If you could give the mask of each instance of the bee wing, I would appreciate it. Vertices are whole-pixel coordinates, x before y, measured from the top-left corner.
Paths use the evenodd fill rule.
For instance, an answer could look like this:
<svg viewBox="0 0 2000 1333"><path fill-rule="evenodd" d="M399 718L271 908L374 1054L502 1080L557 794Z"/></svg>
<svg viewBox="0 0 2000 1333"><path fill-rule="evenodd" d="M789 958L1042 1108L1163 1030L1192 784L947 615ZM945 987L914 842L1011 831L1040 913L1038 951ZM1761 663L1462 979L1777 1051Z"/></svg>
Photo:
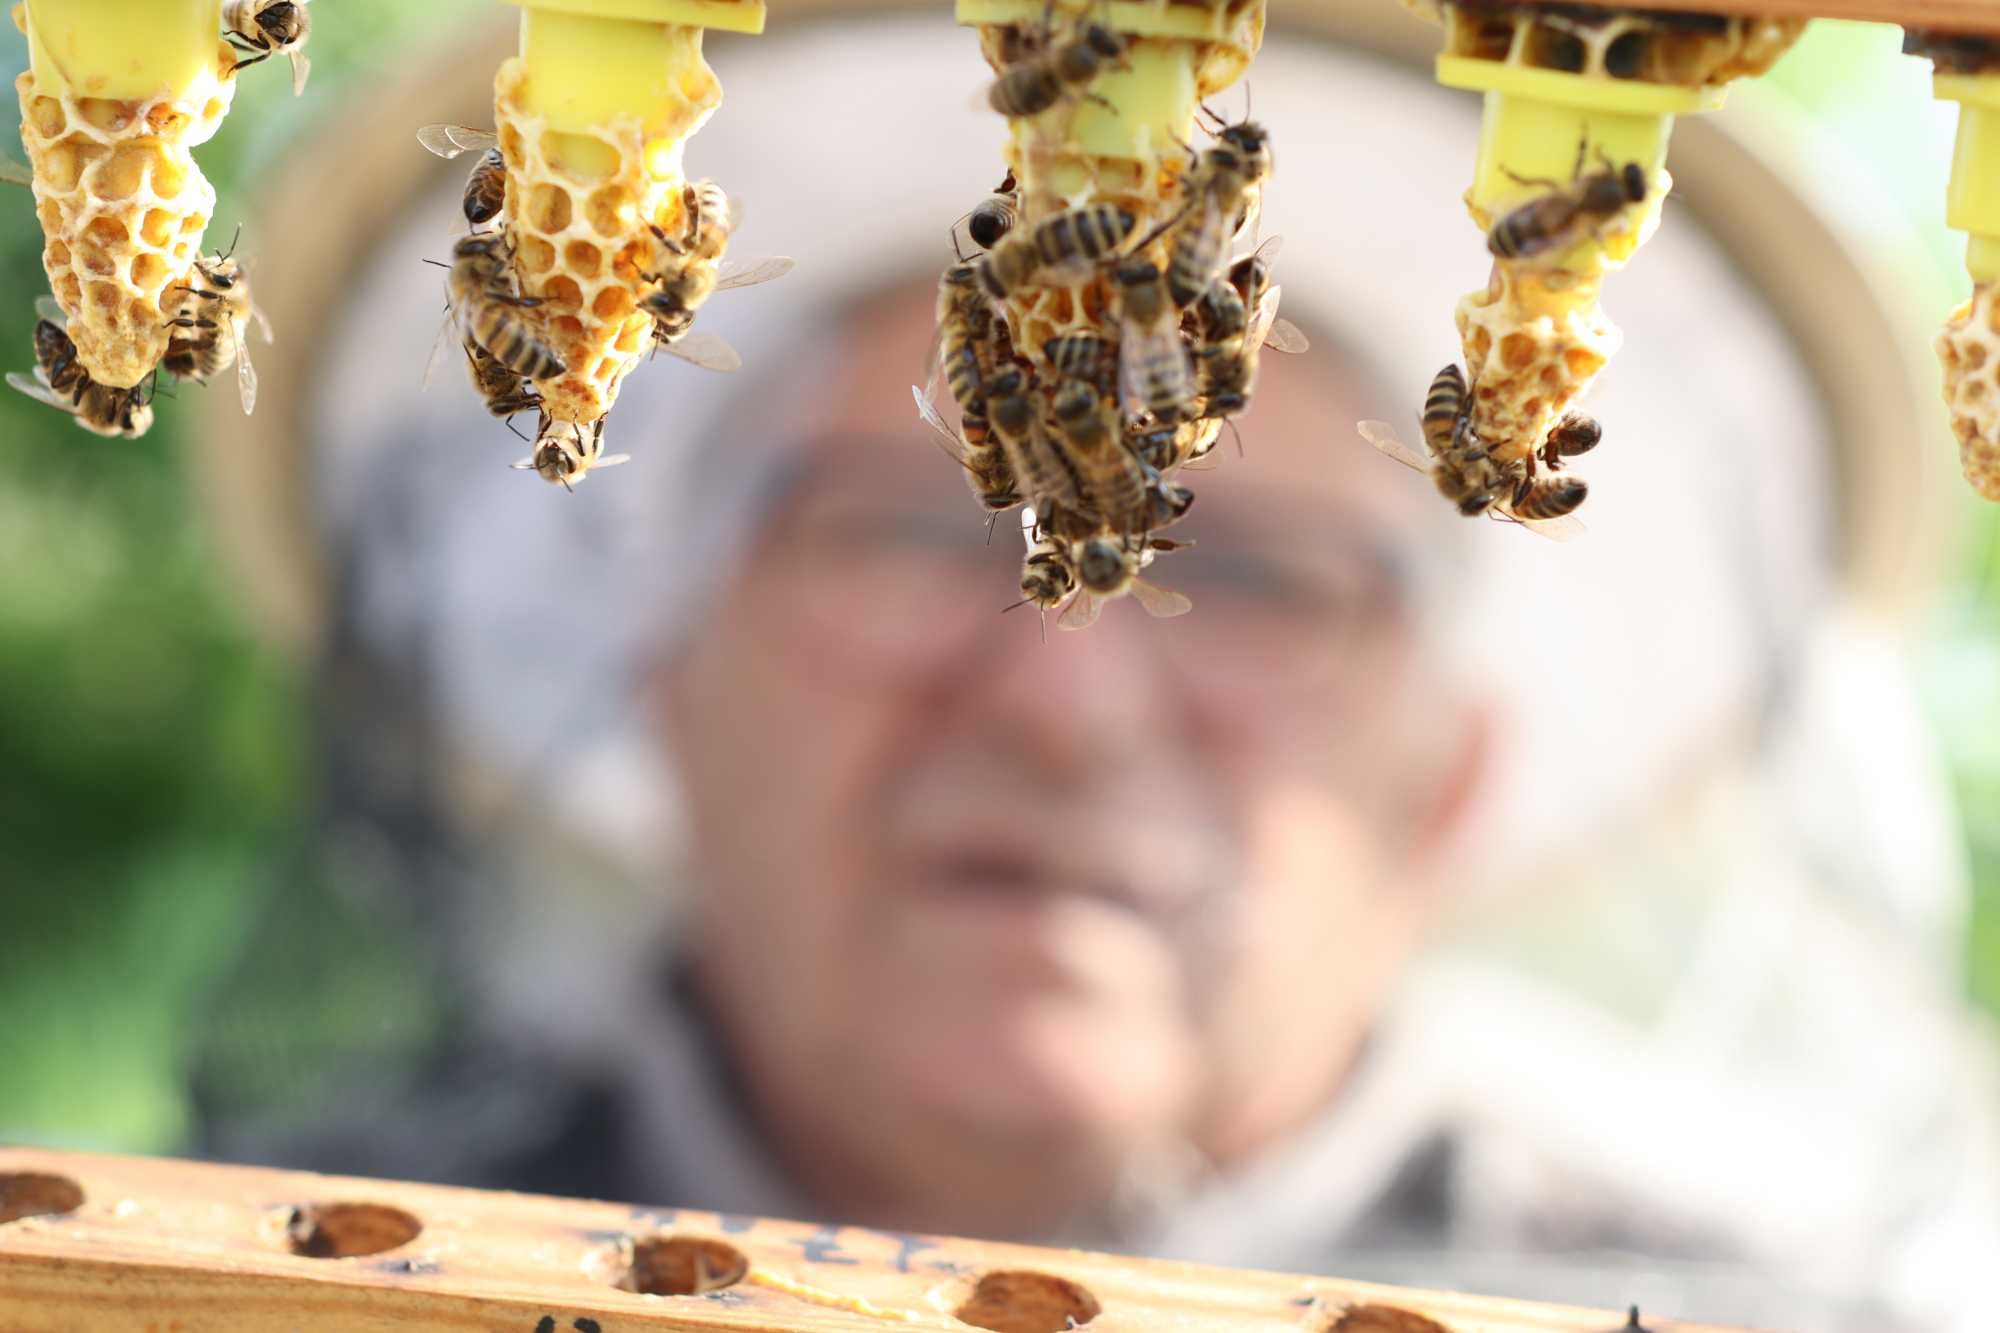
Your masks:
<svg viewBox="0 0 2000 1333"><path fill-rule="evenodd" d="M969 466L967 455L969 447L960 434L949 427L922 390L912 385L912 391L920 416L935 433L946 452L962 466Z"/></svg>
<svg viewBox="0 0 2000 1333"><path fill-rule="evenodd" d="M1025 547L1032 554L1036 547L1036 536L1038 525L1037 515L1033 504L1024 504L1020 511L1021 529Z"/></svg>
<svg viewBox="0 0 2000 1333"><path fill-rule="evenodd" d="M77 410L72 403L56 395L46 385L15 372L8 372L5 376L6 383L24 395L74 416Z"/></svg>
<svg viewBox="0 0 2000 1333"><path fill-rule="evenodd" d="M1185 594L1142 579L1135 579L1131 586L1132 595L1151 616L1158 618L1171 618L1186 614L1193 609L1192 600Z"/></svg>
<svg viewBox="0 0 2000 1333"><path fill-rule="evenodd" d="M1401 441L1387 422L1370 420L1357 423L1357 429L1360 435L1383 454L1417 471L1428 474L1431 466L1428 459Z"/></svg>
<svg viewBox="0 0 2000 1333"><path fill-rule="evenodd" d="M1168 359L1179 359L1185 374L1191 375L1188 353L1172 320L1165 320L1151 330L1141 329L1129 323L1124 327L1119 349L1119 389L1121 410L1130 418L1146 411L1147 397L1142 367Z"/></svg>
<svg viewBox="0 0 2000 1333"><path fill-rule="evenodd" d="M458 327L459 321L456 310L448 309L444 320L435 339L422 379L422 387L427 388L442 360L449 334Z"/></svg>
<svg viewBox="0 0 2000 1333"><path fill-rule="evenodd" d="M726 373L741 369L743 362L736 350L718 334L696 331L664 346L663 350L670 355L709 370Z"/></svg>
<svg viewBox="0 0 2000 1333"><path fill-rule="evenodd" d="M417 132L418 141L433 154L448 159L473 151L482 152L497 145L497 136L492 132L451 124L432 124L421 127Z"/></svg>
<svg viewBox="0 0 2000 1333"><path fill-rule="evenodd" d="M797 261L787 256L773 256L739 262L728 259L720 267L715 290L722 291L758 285L782 277L795 267Z"/></svg>
<svg viewBox="0 0 2000 1333"><path fill-rule="evenodd" d="M45 294L36 298L34 309L39 316L67 332L67 315L53 296Z"/></svg>
<svg viewBox="0 0 2000 1333"><path fill-rule="evenodd" d="M1096 621L1104 600L1086 590L1078 590L1059 616L1057 622L1058 629L1079 630L1089 627Z"/></svg>
<svg viewBox="0 0 2000 1333"><path fill-rule="evenodd" d="M1255 257L1264 261L1268 265L1282 249L1283 239L1282 235L1272 235L1261 242L1253 253Z"/></svg>
<svg viewBox="0 0 2000 1333"><path fill-rule="evenodd" d="M1275 318L1262 344L1275 351L1288 354L1302 354L1310 349L1310 340L1297 326L1287 319Z"/></svg>
<svg viewBox="0 0 2000 1333"><path fill-rule="evenodd" d="M311 68L310 59L303 50L295 47L288 53L292 68L294 92L295 97L303 94Z"/></svg>
<svg viewBox="0 0 2000 1333"><path fill-rule="evenodd" d="M1526 519L1489 509L1489 514L1498 521L1514 523L1525 528L1539 536L1558 542L1568 542L1584 535L1588 530L1581 520L1572 514L1550 519Z"/></svg>
<svg viewBox="0 0 2000 1333"><path fill-rule="evenodd" d="M262 341L268 345L274 343L275 339L272 326L267 316L260 307L253 305L250 309L250 319Z"/></svg>
<svg viewBox="0 0 2000 1333"><path fill-rule="evenodd" d="M32 171L29 167L9 158L0 157L0 182L31 188L33 183Z"/></svg>
<svg viewBox="0 0 2000 1333"><path fill-rule="evenodd" d="M591 465L593 470L600 468L613 467L629 463L632 456L624 453L604 456Z"/></svg>
<svg viewBox="0 0 2000 1333"><path fill-rule="evenodd" d="M1251 317L1246 333L1245 346L1251 348L1261 347L1268 340L1275 326L1282 288L1274 283L1265 291Z"/></svg>
<svg viewBox="0 0 2000 1333"><path fill-rule="evenodd" d="M234 347L240 402L246 416L253 413L258 391L258 377L251 360L248 339L246 335L247 320L234 320L229 326Z"/></svg>

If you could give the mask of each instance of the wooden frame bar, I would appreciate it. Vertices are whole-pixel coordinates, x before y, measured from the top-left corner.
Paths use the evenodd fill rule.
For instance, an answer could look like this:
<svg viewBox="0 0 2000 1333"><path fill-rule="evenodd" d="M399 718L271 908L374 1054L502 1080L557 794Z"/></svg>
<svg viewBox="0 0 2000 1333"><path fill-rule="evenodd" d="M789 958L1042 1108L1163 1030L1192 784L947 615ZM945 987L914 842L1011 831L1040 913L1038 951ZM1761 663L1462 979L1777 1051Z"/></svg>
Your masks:
<svg viewBox="0 0 2000 1333"><path fill-rule="evenodd" d="M2000 33L2000 0L1636 0L1630 5L1605 4L1603 0L1581 0L1609 8L1651 8L1727 14L1755 14L1760 16L1837 18L1883 22L1918 28L1933 28L1948 31Z"/></svg>
<svg viewBox="0 0 2000 1333"><path fill-rule="evenodd" d="M649 1329L861 1333L893 1326L1040 1333L1085 1324L1097 1333L1219 1329L1303 1333L1618 1333L1626 1315L1299 1277L816 1224L176 1161L0 1149L0 1333L294 1333L301 1330L383 1333L396 1327L526 1333L629 1333ZM1701 1333L1694 1326L1646 1319L1651 1333Z"/></svg>

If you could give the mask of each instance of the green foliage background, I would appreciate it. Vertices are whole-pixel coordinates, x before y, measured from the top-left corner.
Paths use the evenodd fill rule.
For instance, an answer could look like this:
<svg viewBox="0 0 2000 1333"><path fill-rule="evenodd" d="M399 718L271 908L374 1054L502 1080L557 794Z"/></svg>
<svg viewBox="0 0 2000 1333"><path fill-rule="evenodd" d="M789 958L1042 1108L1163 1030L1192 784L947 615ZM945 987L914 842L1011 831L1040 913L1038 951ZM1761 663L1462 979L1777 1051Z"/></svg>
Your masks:
<svg viewBox="0 0 2000 1333"><path fill-rule="evenodd" d="M133 1151L171 1149L188 1125L181 1081L196 998L231 957L255 901L269 886L307 804L302 680L296 668L260 645L241 616L228 568L204 527L185 467L184 413L163 402L155 431L141 442L97 440L17 395L0 394L0 1138ZM1973 994L2000 1011L2000 511L1968 501L1964 549L1924 649L1931 701L1967 813L1966 835L1978 878L1978 908L1966 945ZM1957 238L1941 228L1942 181L1906 150L1911 135L1933 133L1926 66L1899 56L1892 29L1820 24L1754 95L1789 100L1810 113L1821 135L1866 158L1887 196L1908 204L1935 288L1922 297L1939 311L1964 293ZM222 200L209 236L226 239L255 195L257 178L299 127L373 79L391 77L401 49L488 7L479 0L321 0L312 47L316 74L306 97L294 102L280 61L250 74L222 131L199 155ZM33 298L44 289L34 215L24 196L0 201L0 327L0 363L28 368ZM25 66L25 49L10 25L0 52L11 73ZM353 983L361 993L394 981L376 967ZM17 144L17 108L7 99L4 140ZM340 1009L357 1022L379 1007Z"/></svg>

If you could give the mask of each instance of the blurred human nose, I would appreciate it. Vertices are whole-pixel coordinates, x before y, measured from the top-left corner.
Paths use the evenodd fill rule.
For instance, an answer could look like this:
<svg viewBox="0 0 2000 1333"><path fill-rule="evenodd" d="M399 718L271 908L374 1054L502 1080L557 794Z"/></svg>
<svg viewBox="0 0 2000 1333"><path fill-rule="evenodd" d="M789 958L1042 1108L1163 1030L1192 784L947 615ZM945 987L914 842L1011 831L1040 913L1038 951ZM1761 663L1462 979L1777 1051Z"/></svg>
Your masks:
<svg viewBox="0 0 2000 1333"><path fill-rule="evenodd" d="M1076 633L1049 629L1047 641L1009 615L1003 631L978 644L976 661L960 675L963 711L995 748L1026 762L1050 781L1086 782L1110 767L1136 772L1171 751L1182 733L1182 707L1167 667L1147 648L1152 626L1128 600L1108 605L1094 626Z"/></svg>

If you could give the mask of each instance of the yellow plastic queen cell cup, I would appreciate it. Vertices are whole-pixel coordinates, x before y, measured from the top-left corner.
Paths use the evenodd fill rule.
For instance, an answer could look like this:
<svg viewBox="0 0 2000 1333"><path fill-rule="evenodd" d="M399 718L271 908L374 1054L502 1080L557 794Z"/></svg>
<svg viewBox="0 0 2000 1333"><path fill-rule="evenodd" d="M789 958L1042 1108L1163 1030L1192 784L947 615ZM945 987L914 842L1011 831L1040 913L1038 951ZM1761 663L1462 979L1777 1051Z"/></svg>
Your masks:
<svg viewBox="0 0 2000 1333"><path fill-rule="evenodd" d="M509 177L508 227L523 291L540 300L541 329L566 366L564 374L536 384L553 418L580 425L599 421L614 403L619 383L648 348L652 321L640 307L660 260L651 229L677 235L685 220L682 197L684 145L721 103L721 86L701 53L706 29L760 33L766 20L763 0L502 0L521 8L519 56L504 63L496 77L496 126Z"/></svg>
<svg viewBox="0 0 2000 1333"><path fill-rule="evenodd" d="M189 151L216 133L234 95L233 59L220 39L221 0L30 0L13 13L27 40L30 67L16 79L22 112L22 138L45 239L44 266L84 368L98 384L129 389L153 373L167 347L169 326L214 207L215 195Z"/></svg>

